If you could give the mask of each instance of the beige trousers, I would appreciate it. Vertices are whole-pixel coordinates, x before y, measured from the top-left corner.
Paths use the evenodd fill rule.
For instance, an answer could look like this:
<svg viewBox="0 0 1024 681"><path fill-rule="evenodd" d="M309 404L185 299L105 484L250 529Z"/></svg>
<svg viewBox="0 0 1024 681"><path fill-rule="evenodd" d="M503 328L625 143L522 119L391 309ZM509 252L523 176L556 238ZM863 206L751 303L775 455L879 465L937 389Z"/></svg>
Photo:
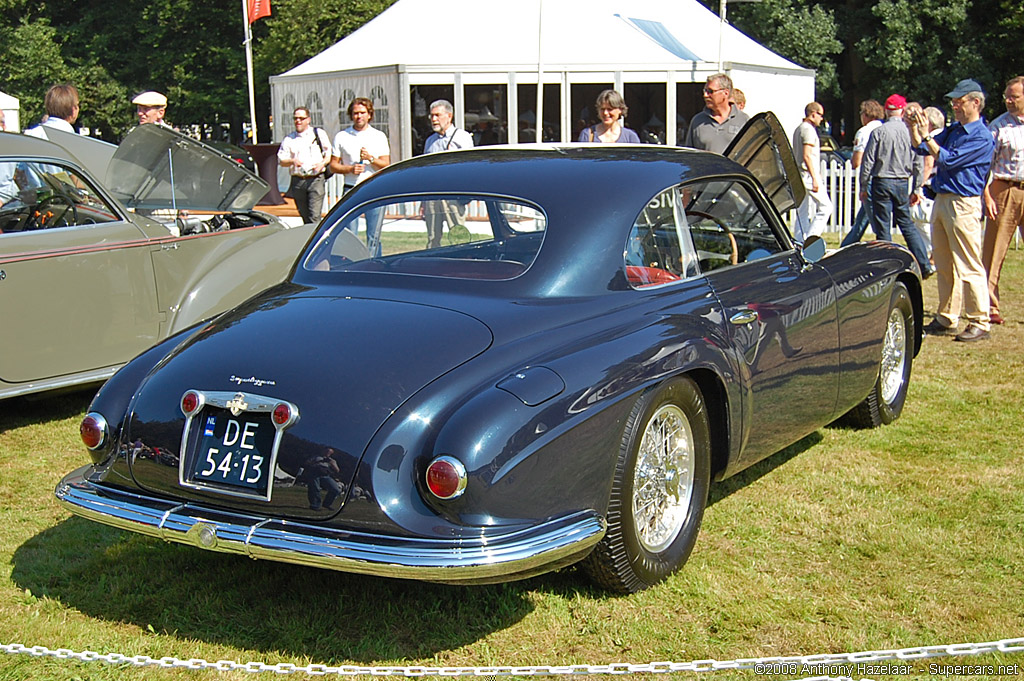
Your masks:
<svg viewBox="0 0 1024 681"><path fill-rule="evenodd" d="M996 204L998 212L995 220L987 220L983 241L982 260L987 273L991 311L999 311L999 282L1002 266L1015 231L1019 228L1024 238L1024 188L999 179L993 179L990 186L990 192Z"/></svg>
<svg viewBox="0 0 1024 681"><path fill-rule="evenodd" d="M932 213L932 228L933 260L936 267L939 301L936 317L947 326L954 328L958 325L962 307L969 323L987 331L989 327L989 302L987 276L982 260L981 196L965 197L943 192L936 197Z"/></svg>

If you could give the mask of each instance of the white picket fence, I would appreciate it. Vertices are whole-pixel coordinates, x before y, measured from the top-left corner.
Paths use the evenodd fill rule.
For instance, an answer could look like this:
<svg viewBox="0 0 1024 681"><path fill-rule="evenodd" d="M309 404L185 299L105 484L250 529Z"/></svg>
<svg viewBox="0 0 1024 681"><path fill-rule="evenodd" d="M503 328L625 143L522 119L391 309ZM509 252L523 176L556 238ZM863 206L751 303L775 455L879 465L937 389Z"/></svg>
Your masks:
<svg viewBox="0 0 1024 681"><path fill-rule="evenodd" d="M850 230L861 204L859 196L860 190L858 175L848 160L841 165L834 162L822 161L821 166L821 174L833 203L832 217L826 230L830 232L837 232L844 235Z"/></svg>

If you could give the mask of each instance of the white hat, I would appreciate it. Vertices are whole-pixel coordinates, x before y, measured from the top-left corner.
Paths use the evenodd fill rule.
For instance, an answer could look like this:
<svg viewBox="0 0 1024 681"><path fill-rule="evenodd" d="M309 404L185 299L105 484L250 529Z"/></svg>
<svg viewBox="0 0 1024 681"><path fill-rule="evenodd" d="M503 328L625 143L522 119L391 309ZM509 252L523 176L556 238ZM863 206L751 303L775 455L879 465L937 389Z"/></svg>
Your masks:
<svg viewBox="0 0 1024 681"><path fill-rule="evenodd" d="M136 96L132 101L133 104L144 106L157 107L166 107L167 103L167 99L166 96L158 92L152 91L146 91Z"/></svg>

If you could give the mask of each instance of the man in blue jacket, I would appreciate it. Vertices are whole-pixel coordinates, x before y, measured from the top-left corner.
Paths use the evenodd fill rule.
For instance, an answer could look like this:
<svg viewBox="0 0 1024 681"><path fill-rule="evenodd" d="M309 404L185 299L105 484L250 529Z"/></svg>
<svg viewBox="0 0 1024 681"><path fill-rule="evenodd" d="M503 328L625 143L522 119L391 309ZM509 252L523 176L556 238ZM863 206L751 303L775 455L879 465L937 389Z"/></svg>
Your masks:
<svg viewBox="0 0 1024 681"><path fill-rule="evenodd" d="M993 156L994 140L981 117L985 96L980 85L974 80L966 79L959 82L953 92L947 93L957 122L933 136L928 130L927 118L918 112L910 123L912 140L916 153L935 156L935 171L930 188L936 195L932 215L933 256L937 273L939 303L935 317L924 329L930 335L955 335L955 341L968 342L989 338L989 300L986 271L982 261L982 197ZM969 323L962 332L956 333L962 307Z"/></svg>

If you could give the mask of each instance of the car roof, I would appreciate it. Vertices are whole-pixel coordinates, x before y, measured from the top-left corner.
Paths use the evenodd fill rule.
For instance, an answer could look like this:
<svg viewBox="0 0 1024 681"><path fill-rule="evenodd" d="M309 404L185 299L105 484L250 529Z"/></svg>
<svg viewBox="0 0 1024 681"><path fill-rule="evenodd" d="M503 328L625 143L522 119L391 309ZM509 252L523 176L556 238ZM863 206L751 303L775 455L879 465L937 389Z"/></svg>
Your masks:
<svg viewBox="0 0 1024 681"><path fill-rule="evenodd" d="M608 278L622 268L622 252L629 229L647 203L665 189L693 179L721 176L754 178L744 167L718 154L682 148L651 145L505 145L423 155L390 166L349 192L320 226L326 230L351 209L364 202L402 196L414 200L417 195L454 193L508 197L535 204L545 213L550 225L539 255L526 274L505 284L522 292L530 288L533 295L592 295L607 291ZM435 286L446 288L454 285L438 281ZM470 286L465 281L456 286Z"/></svg>
<svg viewBox="0 0 1024 681"><path fill-rule="evenodd" d="M63 147L47 140L19 133L0 131L0 157L12 157L23 156L46 157L70 161L81 167L79 160Z"/></svg>
<svg viewBox="0 0 1024 681"><path fill-rule="evenodd" d="M388 196L451 192L505 196L528 200L541 207L554 219L553 211L563 210L570 216L631 209L630 222L648 200L664 189L695 178L729 174L753 177L742 166L718 154L690 149L652 145L529 144L492 146L418 156L392 165L375 175L371 181L359 184L342 202L343 207Z"/></svg>

